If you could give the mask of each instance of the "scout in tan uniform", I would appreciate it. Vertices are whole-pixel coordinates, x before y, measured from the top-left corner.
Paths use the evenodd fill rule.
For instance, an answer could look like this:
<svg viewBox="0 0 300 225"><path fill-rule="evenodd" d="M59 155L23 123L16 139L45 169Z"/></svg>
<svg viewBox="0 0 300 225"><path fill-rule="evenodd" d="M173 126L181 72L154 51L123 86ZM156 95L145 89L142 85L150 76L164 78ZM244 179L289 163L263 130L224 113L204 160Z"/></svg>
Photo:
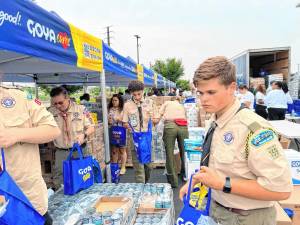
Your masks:
<svg viewBox="0 0 300 225"><path fill-rule="evenodd" d="M210 148L207 148L206 141L203 146L203 151L201 165L208 165L208 167L202 166L200 171L194 176L193 183L202 183L212 188L212 197L211 216L218 222L223 225L235 225L239 224L248 225L275 225L276 218L274 206L274 201L286 199L290 196L292 189L290 169L289 167L278 139L271 126L267 121L250 110L241 108L241 103L234 97L234 93L236 86L235 66L228 60L224 57L216 57L208 59L202 63L195 73L194 80L195 85L200 93L200 97L204 110L213 114L210 122L211 126L207 133L206 140L211 140ZM180 191L181 199L187 191L187 184Z"/></svg>
<svg viewBox="0 0 300 225"><path fill-rule="evenodd" d="M38 212L45 217L46 225L52 224L52 218L47 214L48 206L48 197L46 185L42 177L40 157L38 144L43 143L47 143L57 137L60 133L56 123L52 116L41 103L38 99L34 100L28 99L25 93L20 90L10 87L0 86L0 147L5 149L6 165L8 172L27 197Z"/></svg>
<svg viewBox="0 0 300 225"><path fill-rule="evenodd" d="M181 165L181 176L184 176L185 173L184 168L185 163L184 162L184 139L188 139L188 133L186 117L186 113L184 107L180 102L180 96L175 97L174 95L171 100L164 103L160 109L160 114L164 121L164 128L163 139L166 151L166 159L167 179L171 186L175 188L178 187L178 177L177 172L175 168L175 159L174 154L175 142L177 138L178 146L180 151Z"/></svg>
<svg viewBox="0 0 300 225"><path fill-rule="evenodd" d="M90 114L86 111L84 106L78 105L74 102L70 100L66 89L62 87L54 87L50 93L52 106L49 110L53 115L62 133L63 134L53 141L55 146L56 146L57 150L55 154L55 173L54 182L55 188L59 188L63 181L62 171L62 167L63 161L67 158L70 149L76 141L83 147L88 136L94 132L94 126L91 119Z"/></svg>
<svg viewBox="0 0 300 225"><path fill-rule="evenodd" d="M132 99L126 102L124 106L123 115L123 121L128 129L129 128L128 123L131 123L135 131L139 132L142 131L146 131L148 128L148 121L151 119L154 124L158 122L158 113L154 104L152 100L148 98L146 99L143 98L144 90L144 84L139 81L133 81L129 84L128 88L132 96ZM140 164L137 158L133 143L132 137L130 138L131 144L130 143L131 148L133 165L135 170L135 179L137 183L145 183L149 182L151 169L151 164Z"/></svg>

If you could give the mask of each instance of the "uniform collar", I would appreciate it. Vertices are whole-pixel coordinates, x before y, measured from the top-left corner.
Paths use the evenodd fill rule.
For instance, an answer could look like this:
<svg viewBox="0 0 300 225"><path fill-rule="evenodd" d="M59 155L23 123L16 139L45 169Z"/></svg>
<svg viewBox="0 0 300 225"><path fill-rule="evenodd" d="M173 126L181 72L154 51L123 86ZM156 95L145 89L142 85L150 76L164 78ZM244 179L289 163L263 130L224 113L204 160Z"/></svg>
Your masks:
<svg viewBox="0 0 300 225"><path fill-rule="evenodd" d="M137 102L132 96L131 100L136 104L142 104L144 101L145 100L143 96L141 100L142 101Z"/></svg>
<svg viewBox="0 0 300 225"><path fill-rule="evenodd" d="M213 122L214 120L217 124L219 128L220 128L224 127L227 123L228 122L234 117L236 113L239 109L241 105L240 101L237 99L235 99L234 104L225 112L218 118L216 120L216 114L213 114Z"/></svg>
<svg viewBox="0 0 300 225"><path fill-rule="evenodd" d="M75 112L75 103L70 100L70 102L69 109L65 112L67 113L71 113ZM54 109L54 113L55 111L54 115L60 115L58 114L63 113L54 106L52 106Z"/></svg>

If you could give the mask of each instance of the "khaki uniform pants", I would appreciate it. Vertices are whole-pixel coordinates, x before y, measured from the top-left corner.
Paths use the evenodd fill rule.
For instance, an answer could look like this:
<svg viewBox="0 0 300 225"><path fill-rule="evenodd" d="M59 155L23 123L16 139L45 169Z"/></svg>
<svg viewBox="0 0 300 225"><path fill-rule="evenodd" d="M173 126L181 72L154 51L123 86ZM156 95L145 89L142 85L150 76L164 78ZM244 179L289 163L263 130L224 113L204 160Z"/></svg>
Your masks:
<svg viewBox="0 0 300 225"><path fill-rule="evenodd" d="M63 161L66 160L69 154L69 151L58 150L58 148L55 153L55 159L54 172L53 181L54 187L55 189L59 189L63 183Z"/></svg>
<svg viewBox="0 0 300 225"><path fill-rule="evenodd" d="M132 161L135 172L135 182L138 183L146 183L149 181L151 173L151 171L153 168L152 163L146 164L142 164L138 161L137 156L136 149L135 151L132 135L129 131L128 133L132 157Z"/></svg>
<svg viewBox="0 0 300 225"><path fill-rule="evenodd" d="M218 222L223 225L276 225L276 212L275 207L272 207L260 209L249 210L249 215L244 216L231 212L223 207L218 205L213 201L212 202L210 216L217 222Z"/></svg>
<svg viewBox="0 0 300 225"><path fill-rule="evenodd" d="M166 153L166 161L167 179L169 183L170 183L172 187L177 187L178 185L178 177L176 168L176 164L174 154L175 142L177 138L177 140L180 153L181 163L181 174L183 175L185 174L184 170L185 166L184 159L184 139L188 139L188 130L186 126L179 126L175 123L173 122L172 122L165 123L164 128L163 140L164 142Z"/></svg>

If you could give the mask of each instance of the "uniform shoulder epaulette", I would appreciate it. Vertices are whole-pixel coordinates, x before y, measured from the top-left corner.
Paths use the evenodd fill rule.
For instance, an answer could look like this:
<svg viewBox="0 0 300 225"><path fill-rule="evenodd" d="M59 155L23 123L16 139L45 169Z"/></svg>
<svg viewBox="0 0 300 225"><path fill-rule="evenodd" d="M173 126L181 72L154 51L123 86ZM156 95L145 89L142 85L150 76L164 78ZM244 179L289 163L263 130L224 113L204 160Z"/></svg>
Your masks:
<svg viewBox="0 0 300 225"><path fill-rule="evenodd" d="M237 116L238 116L239 120L245 125L254 133L258 130L264 127L264 125L261 118L256 114L250 110L248 109L244 109L239 112Z"/></svg>
<svg viewBox="0 0 300 225"><path fill-rule="evenodd" d="M9 89L18 90L24 92L20 87L13 86L1 85L0 86L1 87L5 89Z"/></svg>

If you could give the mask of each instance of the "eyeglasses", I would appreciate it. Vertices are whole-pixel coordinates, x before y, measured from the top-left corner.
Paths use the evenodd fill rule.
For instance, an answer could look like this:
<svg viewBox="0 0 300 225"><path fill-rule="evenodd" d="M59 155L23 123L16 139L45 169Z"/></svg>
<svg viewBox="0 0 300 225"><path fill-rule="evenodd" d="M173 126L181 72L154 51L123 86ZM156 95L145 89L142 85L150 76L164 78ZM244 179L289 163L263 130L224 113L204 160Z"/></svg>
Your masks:
<svg viewBox="0 0 300 225"><path fill-rule="evenodd" d="M56 106L57 105L63 105L65 103L63 101L57 102L56 102L52 104Z"/></svg>

